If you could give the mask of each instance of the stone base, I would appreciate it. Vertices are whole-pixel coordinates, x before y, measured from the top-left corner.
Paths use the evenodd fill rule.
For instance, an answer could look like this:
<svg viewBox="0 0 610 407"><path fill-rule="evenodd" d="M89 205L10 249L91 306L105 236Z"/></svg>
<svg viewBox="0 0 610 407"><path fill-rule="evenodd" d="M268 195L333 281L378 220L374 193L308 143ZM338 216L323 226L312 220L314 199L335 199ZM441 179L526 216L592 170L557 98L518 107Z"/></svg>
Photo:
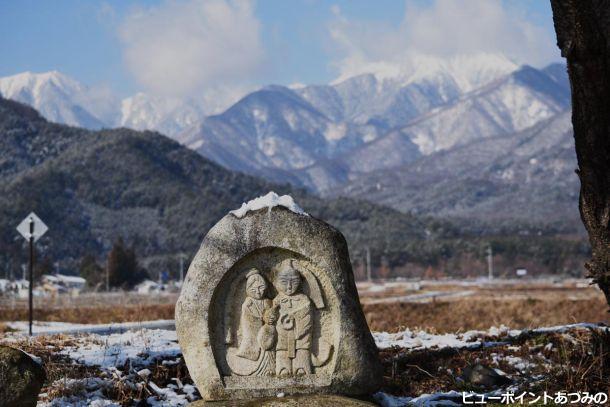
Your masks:
<svg viewBox="0 0 610 407"><path fill-rule="evenodd" d="M282 397L241 400L213 401L205 401L201 400L189 404L189 407L294 407L298 406L313 407L365 407L376 406L376 404L352 398L334 395L301 395L299 396L288 396Z"/></svg>

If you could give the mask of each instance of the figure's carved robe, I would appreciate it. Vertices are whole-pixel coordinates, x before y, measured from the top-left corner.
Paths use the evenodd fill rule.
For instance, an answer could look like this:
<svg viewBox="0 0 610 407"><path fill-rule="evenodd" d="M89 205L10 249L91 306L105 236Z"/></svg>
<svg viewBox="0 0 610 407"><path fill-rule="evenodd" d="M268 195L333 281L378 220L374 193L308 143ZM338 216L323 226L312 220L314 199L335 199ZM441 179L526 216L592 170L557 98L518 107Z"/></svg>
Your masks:
<svg viewBox="0 0 610 407"><path fill-rule="evenodd" d="M294 358L296 350L300 349L307 350L311 350L312 340L313 314L313 309L311 301L307 295L300 293L290 296L280 293L273 299L273 305L279 307L279 318L276 326L278 334L276 350L281 351L288 351L288 358Z"/></svg>
<svg viewBox="0 0 610 407"><path fill-rule="evenodd" d="M257 360L261 351L261 347L257 340L257 336L260 329L264 325L263 317L264 311L272 306L271 300L267 299L257 300L247 296L241 308L241 316L240 323L241 339L237 355L238 356L254 361Z"/></svg>

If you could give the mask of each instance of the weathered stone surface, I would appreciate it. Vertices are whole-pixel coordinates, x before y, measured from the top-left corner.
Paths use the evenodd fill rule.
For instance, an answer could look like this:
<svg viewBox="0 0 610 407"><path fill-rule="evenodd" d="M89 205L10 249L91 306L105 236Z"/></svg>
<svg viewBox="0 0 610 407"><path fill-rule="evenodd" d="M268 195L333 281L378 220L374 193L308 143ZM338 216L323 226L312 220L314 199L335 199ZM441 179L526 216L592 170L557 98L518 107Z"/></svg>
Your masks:
<svg viewBox="0 0 610 407"><path fill-rule="evenodd" d="M376 404L356 399L333 395L302 395L300 396L295 396L254 399L250 400L216 401L198 401L189 404L189 407L269 407L354 407L369 407L376 406Z"/></svg>
<svg viewBox="0 0 610 407"><path fill-rule="evenodd" d="M279 207L247 212L241 219L232 214L227 215L209 231L191 265L176 307L176 325L179 341L191 376L205 400L249 399L263 397L274 397L279 393L291 395L316 393L354 395L368 394L379 387L382 376L377 350L361 309L345 240L340 232L320 220Z"/></svg>
<svg viewBox="0 0 610 407"><path fill-rule="evenodd" d="M13 348L0 345L0 407L25 407L36 406L38 395L45 380L45 374L44 369L29 356L23 352Z"/></svg>

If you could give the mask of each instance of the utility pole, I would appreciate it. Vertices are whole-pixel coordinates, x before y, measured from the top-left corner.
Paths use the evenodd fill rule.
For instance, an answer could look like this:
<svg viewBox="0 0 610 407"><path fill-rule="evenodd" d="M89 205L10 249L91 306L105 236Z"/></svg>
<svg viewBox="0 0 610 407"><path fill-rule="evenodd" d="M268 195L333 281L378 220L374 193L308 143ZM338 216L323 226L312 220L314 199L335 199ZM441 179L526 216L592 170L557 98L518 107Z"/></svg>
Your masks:
<svg viewBox="0 0 610 407"><path fill-rule="evenodd" d="M182 252L179 257L180 263L180 282L181 286L182 286L184 279L184 258L185 256Z"/></svg>
<svg viewBox="0 0 610 407"><path fill-rule="evenodd" d="M493 280L493 253L491 245L489 245L487 251L488 271L488 280L491 281Z"/></svg>
<svg viewBox="0 0 610 407"><path fill-rule="evenodd" d="M371 263L370 250L370 249L367 245L366 250L366 267L367 281L372 281Z"/></svg>
<svg viewBox="0 0 610 407"><path fill-rule="evenodd" d="M107 261L106 268L105 278L106 288L106 292L108 292L110 291L109 286L109 261Z"/></svg>

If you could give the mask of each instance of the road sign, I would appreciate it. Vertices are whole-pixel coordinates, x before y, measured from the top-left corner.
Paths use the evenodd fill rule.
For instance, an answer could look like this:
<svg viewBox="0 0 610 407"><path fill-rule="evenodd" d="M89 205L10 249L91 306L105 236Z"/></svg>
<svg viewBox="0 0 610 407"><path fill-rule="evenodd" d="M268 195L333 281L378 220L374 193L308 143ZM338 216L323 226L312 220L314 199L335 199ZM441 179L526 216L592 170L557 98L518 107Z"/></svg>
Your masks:
<svg viewBox="0 0 610 407"><path fill-rule="evenodd" d="M48 228L46 224L33 212L32 212L17 226L17 230L28 242L32 236L35 242L47 232Z"/></svg>
<svg viewBox="0 0 610 407"><path fill-rule="evenodd" d="M17 226L17 230L29 243L29 252L30 256L29 267L29 285L28 289L29 293L29 335L32 336L33 318L33 280L34 258L34 243L48 231L48 227L44 223L33 211Z"/></svg>

